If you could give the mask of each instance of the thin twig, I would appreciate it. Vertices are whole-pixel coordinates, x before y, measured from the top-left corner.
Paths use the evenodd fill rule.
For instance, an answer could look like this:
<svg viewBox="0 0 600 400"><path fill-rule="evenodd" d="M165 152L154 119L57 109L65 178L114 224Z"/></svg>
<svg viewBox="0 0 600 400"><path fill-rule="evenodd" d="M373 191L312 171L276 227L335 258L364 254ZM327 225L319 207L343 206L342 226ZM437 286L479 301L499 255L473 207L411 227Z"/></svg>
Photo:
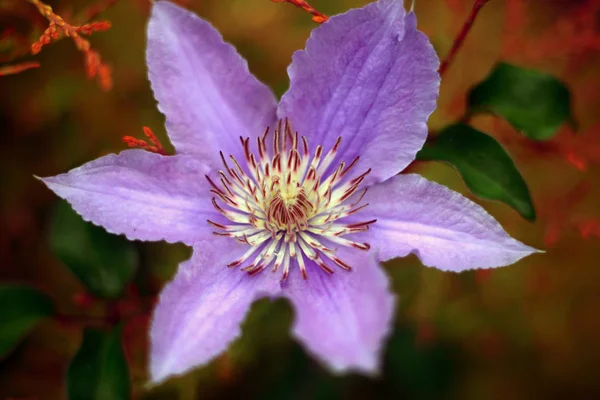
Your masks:
<svg viewBox="0 0 600 400"><path fill-rule="evenodd" d="M479 12L484 5L491 0L476 0L468 16L459 33L455 39L451 48L448 54L441 64L439 71L440 77L445 73L449 66L453 61L458 51L462 46L466 37L471 29Z"/></svg>
<svg viewBox="0 0 600 400"><path fill-rule="evenodd" d="M10 75L19 73L29 69L36 68L40 67L40 63L34 61L32 62L25 62L9 65L0 66L0 76Z"/></svg>
<svg viewBox="0 0 600 400"><path fill-rule="evenodd" d="M327 16L319 12L306 1L304 0L273 0L271 1L279 3L286 2L292 4L308 12L312 15L312 20L315 22L320 24L325 22L330 18Z"/></svg>
<svg viewBox="0 0 600 400"><path fill-rule="evenodd" d="M110 28L110 22L106 21L94 22L79 26L72 25L68 23L59 15L53 12L52 8L39 0L26 0L36 7L41 14L49 21L49 26L39 40L31 46L31 51L34 55L40 52L44 46L59 39L63 35L71 38L79 50L84 53L86 70L88 77L92 78L96 77L100 86L103 90L108 90L112 87L111 72L110 67L102 62L100 54L91 48L90 42L80 35L88 35L95 31L102 31Z"/></svg>

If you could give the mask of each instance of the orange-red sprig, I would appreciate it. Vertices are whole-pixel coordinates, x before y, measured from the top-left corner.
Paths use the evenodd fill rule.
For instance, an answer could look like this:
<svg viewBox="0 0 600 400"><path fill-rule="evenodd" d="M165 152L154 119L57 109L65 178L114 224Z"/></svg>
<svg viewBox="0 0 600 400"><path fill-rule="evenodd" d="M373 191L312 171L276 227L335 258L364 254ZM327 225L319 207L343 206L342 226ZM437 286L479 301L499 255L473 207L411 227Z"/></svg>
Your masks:
<svg viewBox="0 0 600 400"><path fill-rule="evenodd" d="M304 0L272 0L273 2L280 3L286 2L294 5L308 12L312 15L312 20L315 22L320 24L325 22L330 18L327 16L319 12L306 1Z"/></svg>
<svg viewBox="0 0 600 400"><path fill-rule="evenodd" d="M53 12L52 8L38 0L27 0L31 3L36 6L38 10L50 23L48 27L38 41L31 45L31 50L32 54L36 54L40 52L44 46L59 39L62 34L72 39L78 49L84 53L84 57L87 76L90 78L96 78L100 87L104 90L110 90L112 86L111 70L109 66L103 63L100 54L96 51L92 49L89 41L81 37L80 34L89 35L96 31L103 31L110 28L110 23L107 21L94 22L79 26L75 26L68 23L61 17Z"/></svg>
<svg viewBox="0 0 600 400"><path fill-rule="evenodd" d="M0 66L0 76L10 75L19 73L29 69L41 67L39 62L21 62L23 63L14 64L10 65Z"/></svg>
<svg viewBox="0 0 600 400"><path fill-rule="evenodd" d="M37 41L31 45L31 54L35 55L42 51L42 47L60 39L60 34L55 23L51 22L49 26Z"/></svg>
<svg viewBox="0 0 600 400"><path fill-rule="evenodd" d="M77 32L81 34L87 35L91 35L94 32L98 32L108 30L111 26L111 25L110 21L104 20L106 21L99 21L93 22L86 24L77 27Z"/></svg>
<svg viewBox="0 0 600 400"><path fill-rule="evenodd" d="M122 141L130 147L134 147L143 149L152 152L164 155L167 155L166 151L159 140L154 133L149 127L144 126L143 131L145 135L148 139L150 143L149 143L144 140L135 138L131 136L123 136Z"/></svg>

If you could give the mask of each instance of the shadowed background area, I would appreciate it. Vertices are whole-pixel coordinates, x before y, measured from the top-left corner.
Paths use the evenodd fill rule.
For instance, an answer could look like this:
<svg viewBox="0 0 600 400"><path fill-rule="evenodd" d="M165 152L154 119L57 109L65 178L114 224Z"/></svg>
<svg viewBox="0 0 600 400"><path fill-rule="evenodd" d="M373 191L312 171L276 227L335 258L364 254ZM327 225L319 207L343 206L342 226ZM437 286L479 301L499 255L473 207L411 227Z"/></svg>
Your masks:
<svg viewBox="0 0 600 400"><path fill-rule="evenodd" d="M171 152L164 128L164 118L158 111L145 73L145 27L151 3L144 0L86 1L75 2L59 0L48 2L65 20L83 18L98 3L115 3L96 17L110 21L112 28L89 36L90 43L112 69L112 89L104 92L96 80L86 78L83 56L68 38L46 46L38 56L15 59L40 62L40 68L0 77L0 281L32 285L54 299L60 317L43 320L14 348L0 359L0 399L66 399L68 368L75 354L85 371L85 347L93 348L93 334L81 351L84 326L104 330L116 324L123 346L133 398L146 399L181 399L243 397L264 399L347 398L403 398L520 399L600 396L598 369L600 362L600 267L600 191L597 184L600 165L600 2L596 0L490 0L482 9L464 45L443 77L438 108L428 123L432 135L465 115L467 91L485 78L499 60L559 77L569 90L574 124L564 124L549 141L528 140L502 118L479 114L470 120L471 125L494 137L510 154L529 188L538 218L530 223L506 204L475 198L454 168L442 163L417 161L409 169L462 193L483 206L518 240L546 251L504 269L446 273L423 267L414 255L385 264L400 300L394 330L387 343L381 377L332 376L288 336L293 316L292 308L284 300L256 302L243 328L243 336L211 364L154 388L146 387L147 337L149 318L156 294L190 252L184 245L124 243L84 224L33 176L54 176L95 158L127 148L122 136L144 137L141 126L149 126ZM192 0L179 2L213 23L248 61L251 71L281 96L288 84L286 69L295 50L302 48L315 23L299 8L266 0ZM0 66L27 51L47 27L47 21L26 1L0 0ZM417 0L415 8L421 30L426 33L443 59L471 9L471 0ZM315 0L310 4L330 16L367 3L363 0ZM130 281L123 290L113 279ZM105 276L104 268L119 269Z"/></svg>

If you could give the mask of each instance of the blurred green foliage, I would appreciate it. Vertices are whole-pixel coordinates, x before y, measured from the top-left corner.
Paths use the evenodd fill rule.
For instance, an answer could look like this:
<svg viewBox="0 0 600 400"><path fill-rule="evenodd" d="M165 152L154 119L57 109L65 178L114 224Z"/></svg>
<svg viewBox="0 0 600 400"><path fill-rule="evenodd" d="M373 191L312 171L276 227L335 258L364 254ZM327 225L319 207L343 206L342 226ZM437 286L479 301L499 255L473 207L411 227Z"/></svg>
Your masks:
<svg viewBox="0 0 600 400"><path fill-rule="evenodd" d="M506 63L498 63L487 78L472 89L468 99L470 113L490 111L504 118L516 129L520 131L526 136L535 140L546 140L555 135L562 124L571 118L571 95L565 85L553 76L537 71L520 67Z"/></svg>
<svg viewBox="0 0 600 400"><path fill-rule="evenodd" d="M412 327L397 327L388 344L386 362L389 381L395 392L399 394L409 395L413 398L424 399L438 399L444 397L455 378L457 363L457 350L452 346L442 342L425 343L419 344L418 334Z"/></svg>
<svg viewBox="0 0 600 400"><path fill-rule="evenodd" d="M34 328L37 323L44 319L52 316L54 312L54 305L51 299L46 295L32 288L26 286L10 285L0 286L0 360L22 339L22 337Z"/></svg>
<svg viewBox="0 0 600 400"><path fill-rule="evenodd" d="M104 229L83 220L71 207L66 201L58 200L55 207L50 236L50 246L57 256L82 282L90 293L103 298L116 298L120 296L125 286L134 276L138 262L138 255L134 245L124 237L107 233Z"/></svg>
<svg viewBox="0 0 600 400"><path fill-rule="evenodd" d="M128 364L124 354L121 342L121 329L117 327L107 331L103 331L90 328L85 330L81 347L70 364L67 375L67 388L69 400L126 400L130 398L130 380Z"/></svg>
<svg viewBox="0 0 600 400"><path fill-rule="evenodd" d="M423 149L417 154L417 159L422 160L447 162L457 169L463 178L468 188L476 195L482 198L501 201L509 205L519 212L523 217L531 221L535 220L535 212L527 185L510 157L498 142L493 138L465 124L456 124L446 128L436 137L425 145Z"/></svg>

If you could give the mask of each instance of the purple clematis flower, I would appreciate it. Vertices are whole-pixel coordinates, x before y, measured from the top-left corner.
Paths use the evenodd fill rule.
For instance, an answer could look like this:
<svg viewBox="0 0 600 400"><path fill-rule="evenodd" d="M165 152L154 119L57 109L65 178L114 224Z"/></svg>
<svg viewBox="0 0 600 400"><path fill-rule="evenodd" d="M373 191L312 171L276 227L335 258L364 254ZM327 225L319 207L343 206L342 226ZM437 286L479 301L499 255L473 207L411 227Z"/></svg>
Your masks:
<svg viewBox="0 0 600 400"><path fill-rule="evenodd" d="M368 373L377 372L379 355L393 318L395 300L379 262L415 253L425 265L456 272L472 268L505 266L537 251L511 238L485 210L460 195L416 175L396 175L413 160L427 136L427 119L434 110L439 88L438 58L427 38L416 29L415 15L406 13L400 0L382 0L337 16L313 30L305 50L296 52L289 70L291 87L278 104L271 91L250 74L246 63L208 22L165 0L154 4L149 24L147 58L150 81L178 155L166 156L133 149L101 158L67 173L43 180L49 188L68 201L83 218L133 240L180 242L193 246L193 258L181 264L174 280L167 284L157 305L151 329L151 381L158 382L212 360L241 332L239 327L253 301L262 297L287 297L296 311L292 334L314 355L335 371L356 370Z"/></svg>

